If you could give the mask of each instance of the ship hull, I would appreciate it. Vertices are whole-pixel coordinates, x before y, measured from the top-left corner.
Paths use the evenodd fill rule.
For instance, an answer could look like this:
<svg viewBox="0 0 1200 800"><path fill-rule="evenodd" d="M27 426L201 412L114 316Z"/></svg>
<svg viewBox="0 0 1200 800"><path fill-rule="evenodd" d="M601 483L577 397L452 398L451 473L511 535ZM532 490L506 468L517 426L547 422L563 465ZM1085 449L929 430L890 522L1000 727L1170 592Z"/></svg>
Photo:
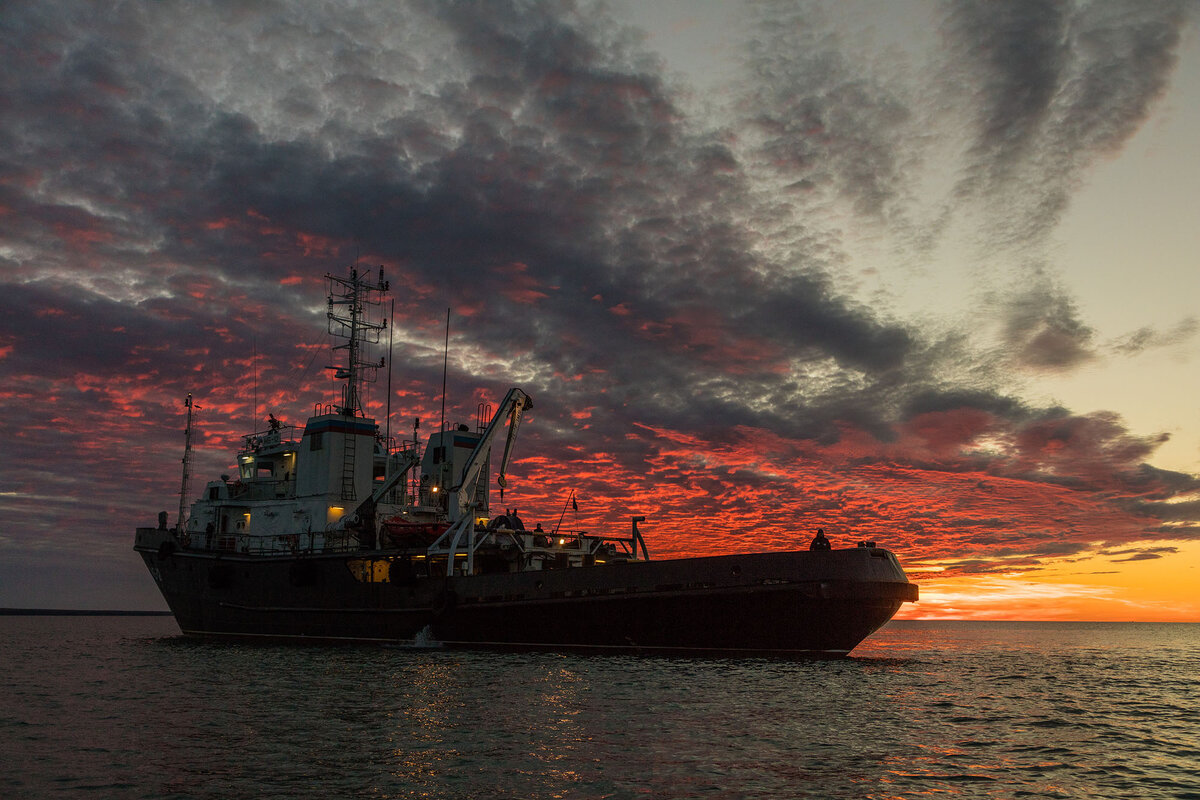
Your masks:
<svg viewBox="0 0 1200 800"><path fill-rule="evenodd" d="M446 646L683 654L841 656L889 620L904 602L917 600L917 586L908 582L893 554L881 548L751 554L603 564L565 569L455 576L422 576L413 572L411 562L391 551L285 556L253 556L179 548L168 531L138 529L137 547L185 635L318 642L408 642L423 631Z"/></svg>

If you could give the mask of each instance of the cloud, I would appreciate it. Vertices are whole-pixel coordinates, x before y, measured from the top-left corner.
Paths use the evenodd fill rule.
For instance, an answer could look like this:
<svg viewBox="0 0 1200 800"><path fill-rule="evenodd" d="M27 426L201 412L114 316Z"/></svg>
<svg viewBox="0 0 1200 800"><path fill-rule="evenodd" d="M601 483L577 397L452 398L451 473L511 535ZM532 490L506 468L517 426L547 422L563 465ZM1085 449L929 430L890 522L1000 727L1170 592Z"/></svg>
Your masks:
<svg viewBox="0 0 1200 800"><path fill-rule="evenodd" d="M1113 563L1159 559L1178 552L1178 548L1171 546L1164 546L1160 547L1138 548L1111 551L1113 550L1100 551L1100 555L1107 556ZM1114 556L1125 556L1121 558L1114 558Z"/></svg>
<svg viewBox="0 0 1200 800"><path fill-rule="evenodd" d="M1080 318L1073 302L1062 290L1035 284L1027 289L1004 298L1004 327L1002 333L1004 346L1019 367L1036 370L1067 370L1078 366L1094 357L1092 342L1094 333Z"/></svg>
<svg viewBox="0 0 1200 800"><path fill-rule="evenodd" d="M1116 151L1135 133L1167 86L1177 58L1181 32L1187 20L1187 5L1181 2L1047 3L1032 1L1006 3L972 2L948 4L943 30L955 48L954 75L967 78L959 85L974 93L975 131L968 150L969 166L957 189L961 197L986 199L988 209L1006 220L996 237L1014 244L1043 237L1057 225L1086 169L1098 159Z"/></svg>
<svg viewBox="0 0 1200 800"><path fill-rule="evenodd" d="M1108 344L1111 350L1121 355L1134 356L1151 349L1174 346L1190 340L1195 336L1200 327L1195 317L1188 317L1166 330L1162 330L1149 326L1145 326Z"/></svg>
<svg viewBox="0 0 1200 800"><path fill-rule="evenodd" d="M1166 501L1196 486L1192 477L1142 467L1161 439L1130 433L1117 416L1029 405L1013 390L1019 370L1066 371L1096 356L1095 333L1053 278L988 301L1001 333L998 351L979 351L964 330L938 331L860 300L843 282L842 220L935 237L945 209L915 208L935 137L926 128L946 121L909 75L857 57L821 7L765 7L736 96L709 119L637 35L590 4L427 3L355 6L271 3L242 7L49 3L12 4L0 19L0 47L9 67L0 76L0 402L1 480L31 527L52 548L74 548L99 536L125 554L129 527L175 501L182 397L192 392L202 407L197 473L226 472L232 446L270 413L296 423L336 391L325 371L325 272L382 268L394 287L393 358L404 417L438 418L446 308L452 309L448 408L457 420L519 382L537 401L518 454L532 513L549 518L572 487L581 498L581 525L612 524L641 511L654 516L662 554L788 547L820 523L846 541L867 537L907 547L920 558L949 554L965 573L1062 557L1103 529L1107 541L1129 541L1185 508ZM946 11L946 29L958 44L987 43L955 63L981 97L966 107L978 124L956 192L967 199L1006 198L1018 227L1043 231L1088 163L1127 139L1170 73L1180 16L1173 6L1112 11L980 5ZM1163 334L1139 332L1117 348L1131 351L1192 332L1186 323ZM1036 170L1046 172L1027 201L1014 192ZM34 496L89 497L49 509ZM382 384L373 385L369 402L382 414Z"/></svg>
<svg viewBox="0 0 1200 800"><path fill-rule="evenodd" d="M902 174L906 157L903 134L914 123L910 99L895 85L863 72L861 62L853 62L817 4L765 3L760 8L760 21L746 61L751 80L742 104L754 146L750 154L761 170L776 175L775 182L806 191L820 189L848 201L857 213L873 218L895 213L907 186Z"/></svg>

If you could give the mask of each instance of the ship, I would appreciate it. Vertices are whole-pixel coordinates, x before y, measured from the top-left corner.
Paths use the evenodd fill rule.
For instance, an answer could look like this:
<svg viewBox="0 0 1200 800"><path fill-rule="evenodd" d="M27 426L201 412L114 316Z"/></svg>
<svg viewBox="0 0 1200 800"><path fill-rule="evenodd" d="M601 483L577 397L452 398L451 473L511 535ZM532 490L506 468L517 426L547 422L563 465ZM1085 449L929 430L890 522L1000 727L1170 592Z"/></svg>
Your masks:
<svg viewBox="0 0 1200 800"><path fill-rule="evenodd" d="M327 275L329 330L339 364L332 369L341 389L337 403L317 404L302 428L269 417L265 428L243 436L236 454L237 473L208 481L193 500L190 489L195 403L188 395L179 516L172 527L164 510L155 526L137 527L134 544L185 636L315 643L359 643L674 655L839 657L847 654L919 595L893 552L868 541L833 549L822 535L805 550L651 559L638 515L623 529L592 532L555 526L527 529L516 508L492 509L492 472L502 497L520 425L534 401L521 388L511 388L495 409L481 403L474 424L441 425L420 442L420 419L413 422L412 437L397 441L390 433L390 406L385 431L364 409L363 392L388 359L373 357L388 323L381 312L389 287L383 272L352 267L346 276ZM697 539L718 533L710 521L695 522Z"/></svg>

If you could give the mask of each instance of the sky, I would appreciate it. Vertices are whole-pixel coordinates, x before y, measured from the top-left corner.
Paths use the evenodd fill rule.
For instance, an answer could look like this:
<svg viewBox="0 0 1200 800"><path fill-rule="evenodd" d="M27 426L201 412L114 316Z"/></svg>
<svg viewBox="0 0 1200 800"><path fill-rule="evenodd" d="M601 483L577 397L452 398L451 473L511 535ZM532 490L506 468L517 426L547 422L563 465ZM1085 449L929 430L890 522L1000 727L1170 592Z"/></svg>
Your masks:
<svg viewBox="0 0 1200 800"><path fill-rule="evenodd" d="M868 539L895 551L922 593L901 618L1200 621L1199 251L1200 137L1200 4L1127 2L401 2L5 2L0 14L0 607L165 609L132 546L133 529L178 508L186 394L198 404L194 486L232 469L240 435L264 428L268 414L300 426L317 403L333 402L324 274L382 267L393 294L391 421L385 378L370 387L369 410L398 438L420 417L424 437L439 420L445 355L447 421L473 423L479 406L520 385L536 404L521 431L504 504L517 503L526 522L555 522L572 490L580 507L564 523L588 531L625 531L636 513L654 558L804 548L818 526L840 547Z"/></svg>

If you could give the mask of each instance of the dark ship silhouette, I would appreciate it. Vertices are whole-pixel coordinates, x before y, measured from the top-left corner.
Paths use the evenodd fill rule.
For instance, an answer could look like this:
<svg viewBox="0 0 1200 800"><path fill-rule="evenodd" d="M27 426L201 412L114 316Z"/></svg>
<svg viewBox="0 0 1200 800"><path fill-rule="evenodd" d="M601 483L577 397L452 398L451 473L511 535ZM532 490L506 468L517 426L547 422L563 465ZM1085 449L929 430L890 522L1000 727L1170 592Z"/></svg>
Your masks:
<svg viewBox="0 0 1200 800"><path fill-rule="evenodd" d="M179 523L170 529L161 513L158 527L137 528L135 544L182 630L187 635L323 642L407 643L429 640L451 646L702 654L845 655L919 594L892 553L869 542L850 548L651 560L636 516L626 532L601 534L561 530L527 530L514 511L491 515L489 489L493 445L503 433L505 443L495 479L501 488L529 395L513 387L490 417L482 407L476 426L435 431L422 448L417 437L395 446L363 412L360 400L363 377L381 363L365 361L365 346L377 342L385 323L375 314L388 285L352 269L348 278L328 276L330 331L342 337L345 362L336 372L345 382L340 405L317 407L301 431L271 419L268 429L247 435L237 455L238 476L209 481L188 509L192 408L190 395Z"/></svg>

